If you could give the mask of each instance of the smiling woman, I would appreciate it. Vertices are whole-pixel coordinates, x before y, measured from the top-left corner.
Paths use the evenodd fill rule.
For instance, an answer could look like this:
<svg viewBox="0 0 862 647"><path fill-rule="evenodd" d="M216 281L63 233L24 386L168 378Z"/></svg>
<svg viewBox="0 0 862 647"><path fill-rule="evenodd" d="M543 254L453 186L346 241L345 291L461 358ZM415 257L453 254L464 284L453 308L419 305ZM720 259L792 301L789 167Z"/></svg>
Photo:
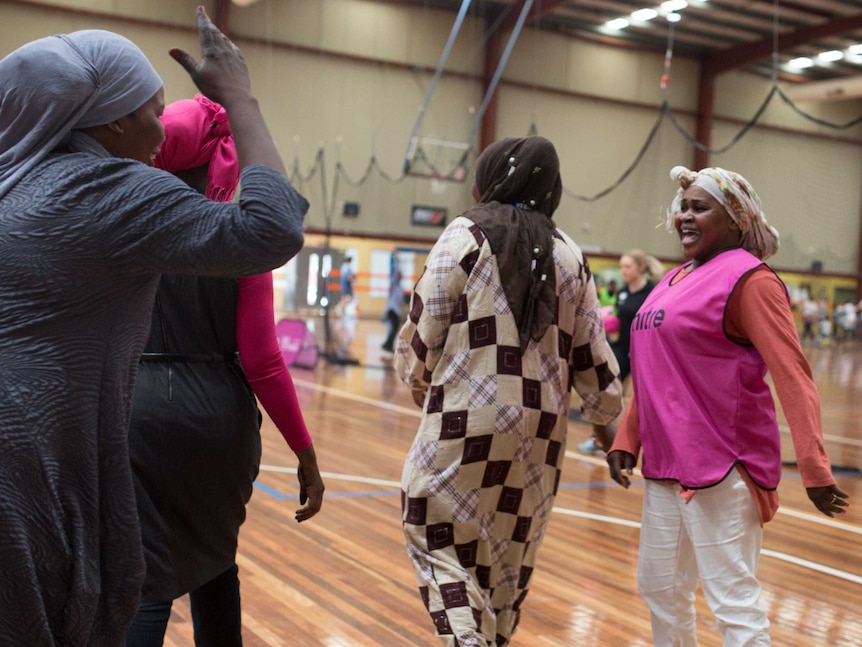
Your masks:
<svg viewBox="0 0 862 647"><path fill-rule="evenodd" d="M721 169L705 169L696 174L684 167L678 166L671 170L671 177L680 183L680 189L668 212L667 228L678 233L685 257L693 260L692 268L700 265L723 251L739 247L747 250L763 260L777 252L779 241L778 231L768 225L757 195L746 179L735 173Z"/></svg>
<svg viewBox="0 0 862 647"><path fill-rule="evenodd" d="M778 507L777 489L781 475L781 444L773 395L764 377L769 370L789 424L805 489L817 509L829 517L845 511L848 496L836 485L823 444L818 393L799 342L785 286L764 262L778 247L778 233L767 224L758 195L743 176L713 167L696 172L676 166L670 175L680 186L668 213L668 228L677 231L688 264L667 274L645 300L638 316L649 324L632 327L631 351L634 394L607 459L613 479L627 488L639 453L643 452L642 474L646 478L638 568L638 587L650 610L655 646L696 643L694 595L699 581L727 644L769 645L769 620L758 604L761 588L756 576L764 524L772 519Z"/></svg>
<svg viewBox="0 0 862 647"><path fill-rule="evenodd" d="M680 203L680 210L674 221L674 225L679 235L685 258L693 259L692 267L695 267L707 261L718 253L738 247L741 234L740 229L723 208L706 190L693 185L686 190Z"/></svg>

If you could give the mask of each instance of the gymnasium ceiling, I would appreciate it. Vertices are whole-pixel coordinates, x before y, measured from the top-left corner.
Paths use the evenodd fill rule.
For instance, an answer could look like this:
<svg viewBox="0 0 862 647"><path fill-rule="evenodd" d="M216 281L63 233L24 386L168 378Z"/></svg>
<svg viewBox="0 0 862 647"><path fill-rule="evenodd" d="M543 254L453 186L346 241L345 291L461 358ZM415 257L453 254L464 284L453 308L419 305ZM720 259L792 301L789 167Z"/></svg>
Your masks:
<svg viewBox="0 0 862 647"><path fill-rule="evenodd" d="M862 53L854 55L847 50L851 45L862 45L862 0L688 0L687 6L676 11L680 21L673 23L673 55L700 59L716 73L740 67L768 76L772 76L777 22L778 54L778 77L783 80L805 82L862 78ZM668 47L669 25L663 0L534 0L525 23L540 29L623 47L643 49L664 53ZM491 25L498 21L510 30L527 0L473 0L467 14L485 16ZM403 3L451 11L454 20L464 0L399 0ZM651 20L633 20L630 14L641 9L655 9L659 14ZM800 69L789 66L789 60L805 56L816 61L811 67ZM631 22L625 29L611 30L605 26L607 21L625 17ZM818 53L840 51L844 58L831 62L817 59ZM778 6L778 20L774 19Z"/></svg>

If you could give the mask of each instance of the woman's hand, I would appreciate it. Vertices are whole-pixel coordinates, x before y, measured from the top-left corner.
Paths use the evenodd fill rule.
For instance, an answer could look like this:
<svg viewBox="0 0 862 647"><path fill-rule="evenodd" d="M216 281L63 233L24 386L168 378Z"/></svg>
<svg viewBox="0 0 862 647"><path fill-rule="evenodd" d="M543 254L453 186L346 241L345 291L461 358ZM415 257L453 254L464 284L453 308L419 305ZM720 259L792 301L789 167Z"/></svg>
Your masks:
<svg viewBox="0 0 862 647"><path fill-rule="evenodd" d="M836 485L830 485L830 486L806 488L807 493L809 498L822 513L829 517L834 517L835 513L843 514L846 508L849 504L848 495Z"/></svg>
<svg viewBox="0 0 862 647"><path fill-rule="evenodd" d="M311 518L319 512L322 504L325 487L319 471L313 446L309 446L308 448L296 453L300 463L297 473L300 486L299 500L302 507L296 511L295 518L298 523Z"/></svg>
<svg viewBox="0 0 862 647"><path fill-rule="evenodd" d="M227 112L241 168L256 164L269 166L286 177L286 170L262 114L257 100L252 93L249 72L241 52L210 20L202 6L197 8L197 26L200 37L202 59L199 64L189 53L177 48L170 50L171 56L187 71L202 94L211 100L223 106Z"/></svg>
<svg viewBox="0 0 862 647"><path fill-rule="evenodd" d="M628 490L630 485L630 481L628 477L632 475L636 462L635 456L628 452L620 450L615 450L608 453L607 460L610 470L610 474L613 480Z"/></svg>
<svg viewBox="0 0 862 647"><path fill-rule="evenodd" d="M229 109L232 100L251 97L250 75L242 54L238 47L213 24L203 7L198 7L196 16L201 48L201 60L199 64L190 54L179 48L170 49L170 54L189 74L196 85L203 95Z"/></svg>
<svg viewBox="0 0 862 647"><path fill-rule="evenodd" d="M412 389L411 392L414 403L420 408L424 408L424 403L427 389Z"/></svg>

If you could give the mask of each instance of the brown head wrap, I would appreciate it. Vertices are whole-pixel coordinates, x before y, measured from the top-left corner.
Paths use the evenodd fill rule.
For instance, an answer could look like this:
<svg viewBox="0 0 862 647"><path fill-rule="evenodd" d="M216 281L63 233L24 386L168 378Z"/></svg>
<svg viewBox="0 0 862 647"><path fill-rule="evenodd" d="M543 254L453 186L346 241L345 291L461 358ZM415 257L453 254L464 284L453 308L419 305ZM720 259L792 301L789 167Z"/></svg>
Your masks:
<svg viewBox="0 0 862 647"><path fill-rule="evenodd" d="M525 350L530 339L539 341L555 317L556 299L556 277L553 260L553 237L555 226L551 218L560 202L562 191L558 156L552 143L543 137L510 138L491 144L478 158L476 172L476 188L481 196L480 202L463 214L483 230L496 257L504 291L519 331L521 352Z"/></svg>

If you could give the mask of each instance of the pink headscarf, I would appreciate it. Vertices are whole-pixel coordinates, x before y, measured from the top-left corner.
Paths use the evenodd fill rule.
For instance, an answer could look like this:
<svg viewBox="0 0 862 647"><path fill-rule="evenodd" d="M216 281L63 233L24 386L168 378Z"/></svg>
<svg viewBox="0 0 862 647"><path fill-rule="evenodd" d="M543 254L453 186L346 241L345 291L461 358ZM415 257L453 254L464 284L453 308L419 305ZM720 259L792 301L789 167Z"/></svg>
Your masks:
<svg viewBox="0 0 862 647"><path fill-rule="evenodd" d="M232 199L239 181L239 163L227 115L223 107L198 93L193 99L180 100L167 105L161 118L165 130L166 138L154 163L155 167L171 172L187 170L209 163L206 196L214 201L227 202Z"/></svg>

